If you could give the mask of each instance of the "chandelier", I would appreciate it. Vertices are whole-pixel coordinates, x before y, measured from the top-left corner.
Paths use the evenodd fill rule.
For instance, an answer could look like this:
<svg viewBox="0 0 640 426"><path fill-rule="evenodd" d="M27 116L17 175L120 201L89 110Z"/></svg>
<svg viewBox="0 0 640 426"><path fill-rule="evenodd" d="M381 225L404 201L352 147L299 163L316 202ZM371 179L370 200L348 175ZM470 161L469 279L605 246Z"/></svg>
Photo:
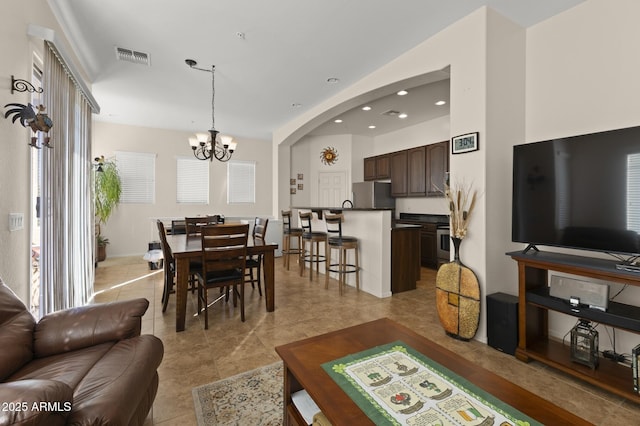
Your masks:
<svg viewBox="0 0 640 426"><path fill-rule="evenodd" d="M229 160L235 150L237 144L233 141L233 137L220 135L215 128L215 65L212 66L211 70L197 67L197 61L190 59L185 60L187 65L194 69L211 73L212 77L212 92L211 111L212 125L208 133L197 133L195 137L189 138L189 143L195 157L200 160L208 160L213 161L213 157L219 161L225 162Z"/></svg>

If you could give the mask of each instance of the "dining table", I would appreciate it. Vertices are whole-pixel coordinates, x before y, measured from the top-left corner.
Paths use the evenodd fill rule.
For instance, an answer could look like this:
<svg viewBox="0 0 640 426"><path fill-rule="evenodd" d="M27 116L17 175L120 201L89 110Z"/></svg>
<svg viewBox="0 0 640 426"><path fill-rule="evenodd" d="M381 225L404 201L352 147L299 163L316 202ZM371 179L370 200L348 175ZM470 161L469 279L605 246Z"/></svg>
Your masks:
<svg viewBox="0 0 640 426"><path fill-rule="evenodd" d="M188 236L185 234L178 234L174 235L167 235L167 242L172 251L176 265L176 332L185 330L186 306L188 290L188 282L190 273L189 266L191 261L201 259L202 255L202 244L200 235L192 236ZM262 240L249 238L247 246L247 255L263 255L263 264L266 312L273 312L275 308L275 269L274 265L275 257L275 252L278 247L276 243L267 243Z"/></svg>

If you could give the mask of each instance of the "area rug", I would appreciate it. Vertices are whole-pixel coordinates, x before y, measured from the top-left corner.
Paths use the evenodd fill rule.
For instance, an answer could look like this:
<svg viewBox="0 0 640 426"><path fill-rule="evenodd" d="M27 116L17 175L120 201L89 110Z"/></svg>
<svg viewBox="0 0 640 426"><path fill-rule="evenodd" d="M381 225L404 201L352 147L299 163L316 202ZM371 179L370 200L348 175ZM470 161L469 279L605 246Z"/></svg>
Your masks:
<svg viewBox="0 0 640 426"><path fill-rule="evenodd" d="M220 425L283 425L283 366L281 361L273 364L246 372L209 384L197 387L192 389L197 420L199 426Z"/></svg>

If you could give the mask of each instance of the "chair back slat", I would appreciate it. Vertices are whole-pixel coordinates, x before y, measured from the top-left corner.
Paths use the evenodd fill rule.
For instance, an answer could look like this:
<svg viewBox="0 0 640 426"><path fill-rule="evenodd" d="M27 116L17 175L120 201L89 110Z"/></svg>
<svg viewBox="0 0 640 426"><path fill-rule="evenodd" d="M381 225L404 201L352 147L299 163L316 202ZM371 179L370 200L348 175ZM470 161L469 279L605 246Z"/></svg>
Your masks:
<svg viewBox="0 0 640 426"><path fill-rule="evenodd" d="M299 212L299 216L302 228L305 233L310 233L312 232L311 225L313 215L312 212Z"/></svg>
<svg viewBox="0 0 640 426"><path fill-rule="evenodd" d="M186 224L184 219L179 219L177 220L172 220L171 225L171 234L174 235L182 234L186 234Z"/></svg>
<svg viewBox="0 0 640 426"><path fill-rule="evenodd" d="M201 227L209 225L214 225L218 223L219 217L220 216L216 215L211 216L185 217L186 230L187 236L196 236L201 234Z"/></svg>
<svg viewBox="0 0 640 426"><path fill-rule="evenodd" d="M291 222L292 212L289 210L282 210L281 213L283 220L283 230L286 234L287 233L291 231Z"/></svg>
<svg viewBox="0 0 640 426"><path fill-rule="evenodd" d="M206 277L207 272L218 271L226 271L234 269L244 270L246 263L247 242L249 225L246 224L242 225L208 225L200 227L202 243L203 269Z"/></svg>
<svg viewBox="0 0 640 426"><path fill-rule="evenodd" d="M254 223L252 234L254 241L257 239L264 241L269 220L265 218L256 217Z"/></svg>
<svg viewBox="0 0 640 426"><path fill-rule="evenodd" d="M336 235L342 239L342 228L343 214L325 214L325 221L327 228L327 232L330 234Z"/></svg>

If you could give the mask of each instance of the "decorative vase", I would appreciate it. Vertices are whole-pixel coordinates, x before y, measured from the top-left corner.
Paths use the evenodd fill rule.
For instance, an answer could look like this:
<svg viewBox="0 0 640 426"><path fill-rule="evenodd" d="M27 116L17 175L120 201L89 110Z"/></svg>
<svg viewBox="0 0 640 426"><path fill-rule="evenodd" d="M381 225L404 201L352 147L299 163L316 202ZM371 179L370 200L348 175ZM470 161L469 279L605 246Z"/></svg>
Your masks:
<svg viewBox="0 0 640 426"><path fill-rule="evenodd" d="M447 335L457 339L467 341L474 337L478 328L480 317L480 287L476 276L472 270L467 267L461 262L459 252L462 239L451 237L454 249L454 261L441 265L438 271L436 281L436 303L439 319Z"/></svg>

